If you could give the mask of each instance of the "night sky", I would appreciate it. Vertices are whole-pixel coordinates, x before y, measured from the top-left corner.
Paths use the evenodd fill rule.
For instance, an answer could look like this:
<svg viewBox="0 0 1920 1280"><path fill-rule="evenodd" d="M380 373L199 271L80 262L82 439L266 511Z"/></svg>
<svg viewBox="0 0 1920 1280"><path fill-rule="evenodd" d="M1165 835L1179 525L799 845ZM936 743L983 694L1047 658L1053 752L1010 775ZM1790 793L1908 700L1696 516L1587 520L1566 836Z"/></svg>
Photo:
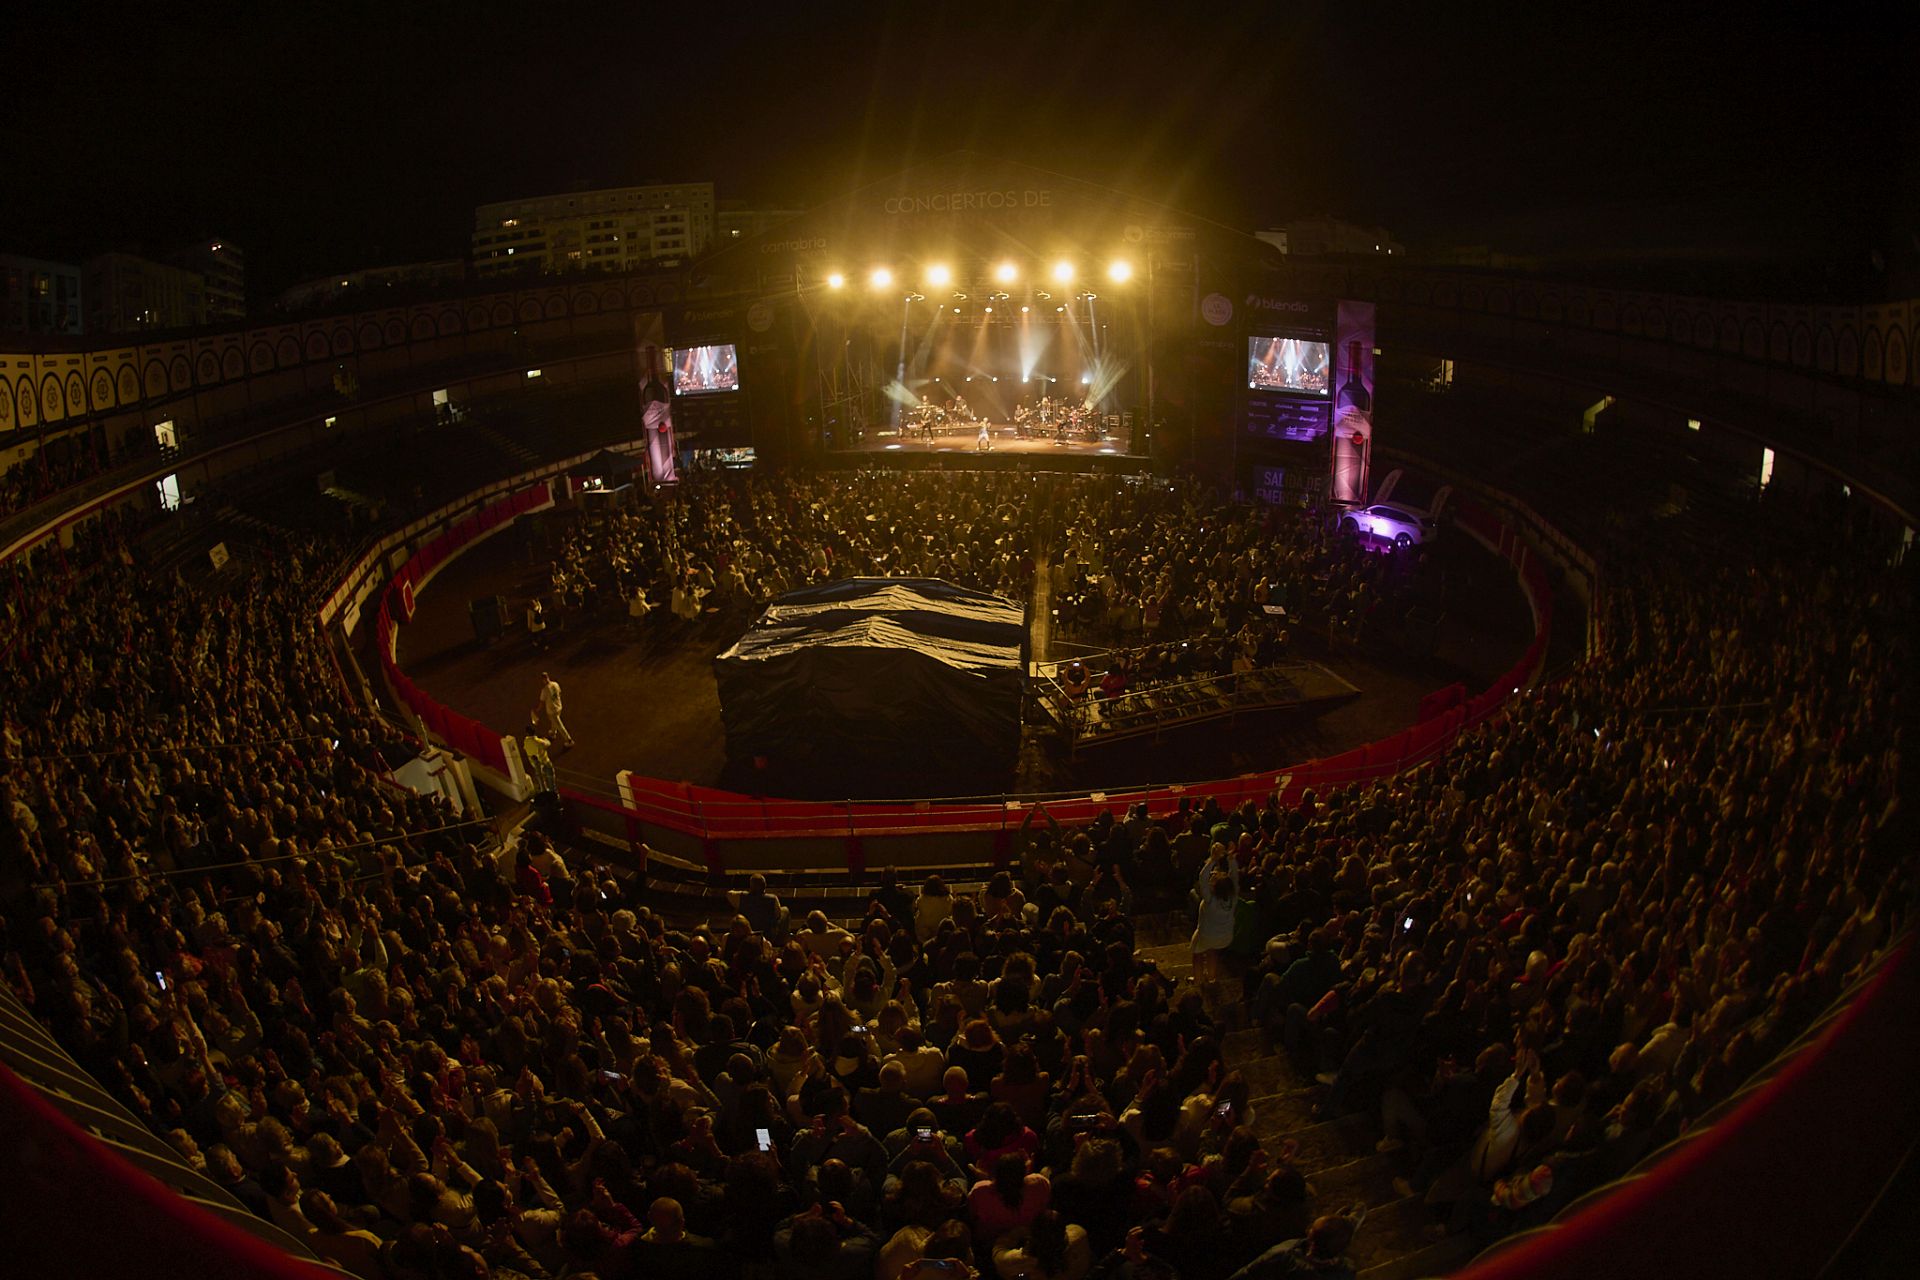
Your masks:
<svg viewBox="0 0 1920 1280"><path fill-rule="evenodd" d="M1321 212L1385 226L1416 250L1464 242L1581 261L1775 258L1839 263L1854 288L1892 287L1920 251L1913 6L1810 7L1797 19L1760 5L1608 7L1577 17L1552 4L965 5L468 3L83 5L5 5L0 111L0 249L75 260L114 246L158 252L208 233L245 245L256 296L331 270L464 254L474 203L583 185L712 178L720 195L806 207L917 160L964 146L1107 183L1248 228Z"/></svg>

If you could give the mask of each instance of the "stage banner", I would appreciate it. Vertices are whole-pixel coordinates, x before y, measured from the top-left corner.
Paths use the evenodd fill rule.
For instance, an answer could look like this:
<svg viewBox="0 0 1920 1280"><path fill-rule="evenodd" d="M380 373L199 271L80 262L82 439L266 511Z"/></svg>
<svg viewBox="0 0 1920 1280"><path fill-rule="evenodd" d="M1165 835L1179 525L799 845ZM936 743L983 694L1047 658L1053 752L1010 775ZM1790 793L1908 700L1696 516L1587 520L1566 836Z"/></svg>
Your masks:
<svg viewBox="0 0 1920 1280"><path fill-rule="evenodd" d="M1334 501L1359 504L1367 500L1373 419L1375 318L1374 303L1342 300L1337 305L1335 356L1335 385L1332 457L1333 495Z"/></svg>
<svg viewBox="0 0 1920 1280"><path fill-rule="evenodd" d="M663 314L657 311L635 312L634 319L636 358L649 477L655 485L677 483L676 454L671 400L661 373L666 360Z"/></svg>

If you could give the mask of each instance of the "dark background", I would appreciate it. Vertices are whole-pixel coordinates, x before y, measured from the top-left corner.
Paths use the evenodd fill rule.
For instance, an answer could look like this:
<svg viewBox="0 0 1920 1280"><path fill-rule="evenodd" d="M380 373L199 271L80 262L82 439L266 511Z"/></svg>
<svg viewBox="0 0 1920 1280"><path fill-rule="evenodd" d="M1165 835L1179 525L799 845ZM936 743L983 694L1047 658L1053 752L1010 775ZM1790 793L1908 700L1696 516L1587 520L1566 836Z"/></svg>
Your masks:
<svg viewBox="0 0 1920 1280"><path fill-rule="evenodd" d="M1321 3L1104 5L605 4L419 0L318 4L6 5L0 90L0 249L73 260L116 246L158 252L207 234L243 245L256 298L326 271L466 253L474 203L588 185L712 178L719 194L805 208L914 161L963 146L1110 184L1248 228L1320 213L1385 226L1416 252L1471 243L1619 276L1650 262L1670 282L1864 298L1919 287L1915 7L1629 6Z"/></svg>

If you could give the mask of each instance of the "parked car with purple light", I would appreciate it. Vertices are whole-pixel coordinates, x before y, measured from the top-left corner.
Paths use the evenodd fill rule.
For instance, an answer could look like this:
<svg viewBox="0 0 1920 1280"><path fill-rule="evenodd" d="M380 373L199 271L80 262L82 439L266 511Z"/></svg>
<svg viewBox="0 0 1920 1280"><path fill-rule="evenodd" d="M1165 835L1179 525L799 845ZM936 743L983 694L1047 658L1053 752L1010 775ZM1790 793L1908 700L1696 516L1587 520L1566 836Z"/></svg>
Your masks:
<svg viewBox="0 0 1920 1280"><path fill-rule="evenodd" d="M1347 534L1390 543L1396 547L1402 548L1426 542L1432 538L1436 527L1433 518L1427 513L1398 503L1382 502L1351 510L1341 517L1340 529Z"/></svg>

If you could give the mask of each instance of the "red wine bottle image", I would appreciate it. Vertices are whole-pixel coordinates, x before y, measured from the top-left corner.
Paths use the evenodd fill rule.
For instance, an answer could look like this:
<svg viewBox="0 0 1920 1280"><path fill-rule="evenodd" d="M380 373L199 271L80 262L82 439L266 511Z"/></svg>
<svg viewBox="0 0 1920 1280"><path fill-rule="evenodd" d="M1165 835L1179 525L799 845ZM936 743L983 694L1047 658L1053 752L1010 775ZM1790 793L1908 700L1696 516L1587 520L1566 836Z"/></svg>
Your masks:
<svg viewBox="0 0 1920 1280"><path fill-rule="evenodd" d="M1353 340L1348 343L1347 376L1339 391L1336 403L1336 418L1345 418L1350 412L1370 416L1371 408L1370 394L1361 379L1361 341Z"/></svg>

